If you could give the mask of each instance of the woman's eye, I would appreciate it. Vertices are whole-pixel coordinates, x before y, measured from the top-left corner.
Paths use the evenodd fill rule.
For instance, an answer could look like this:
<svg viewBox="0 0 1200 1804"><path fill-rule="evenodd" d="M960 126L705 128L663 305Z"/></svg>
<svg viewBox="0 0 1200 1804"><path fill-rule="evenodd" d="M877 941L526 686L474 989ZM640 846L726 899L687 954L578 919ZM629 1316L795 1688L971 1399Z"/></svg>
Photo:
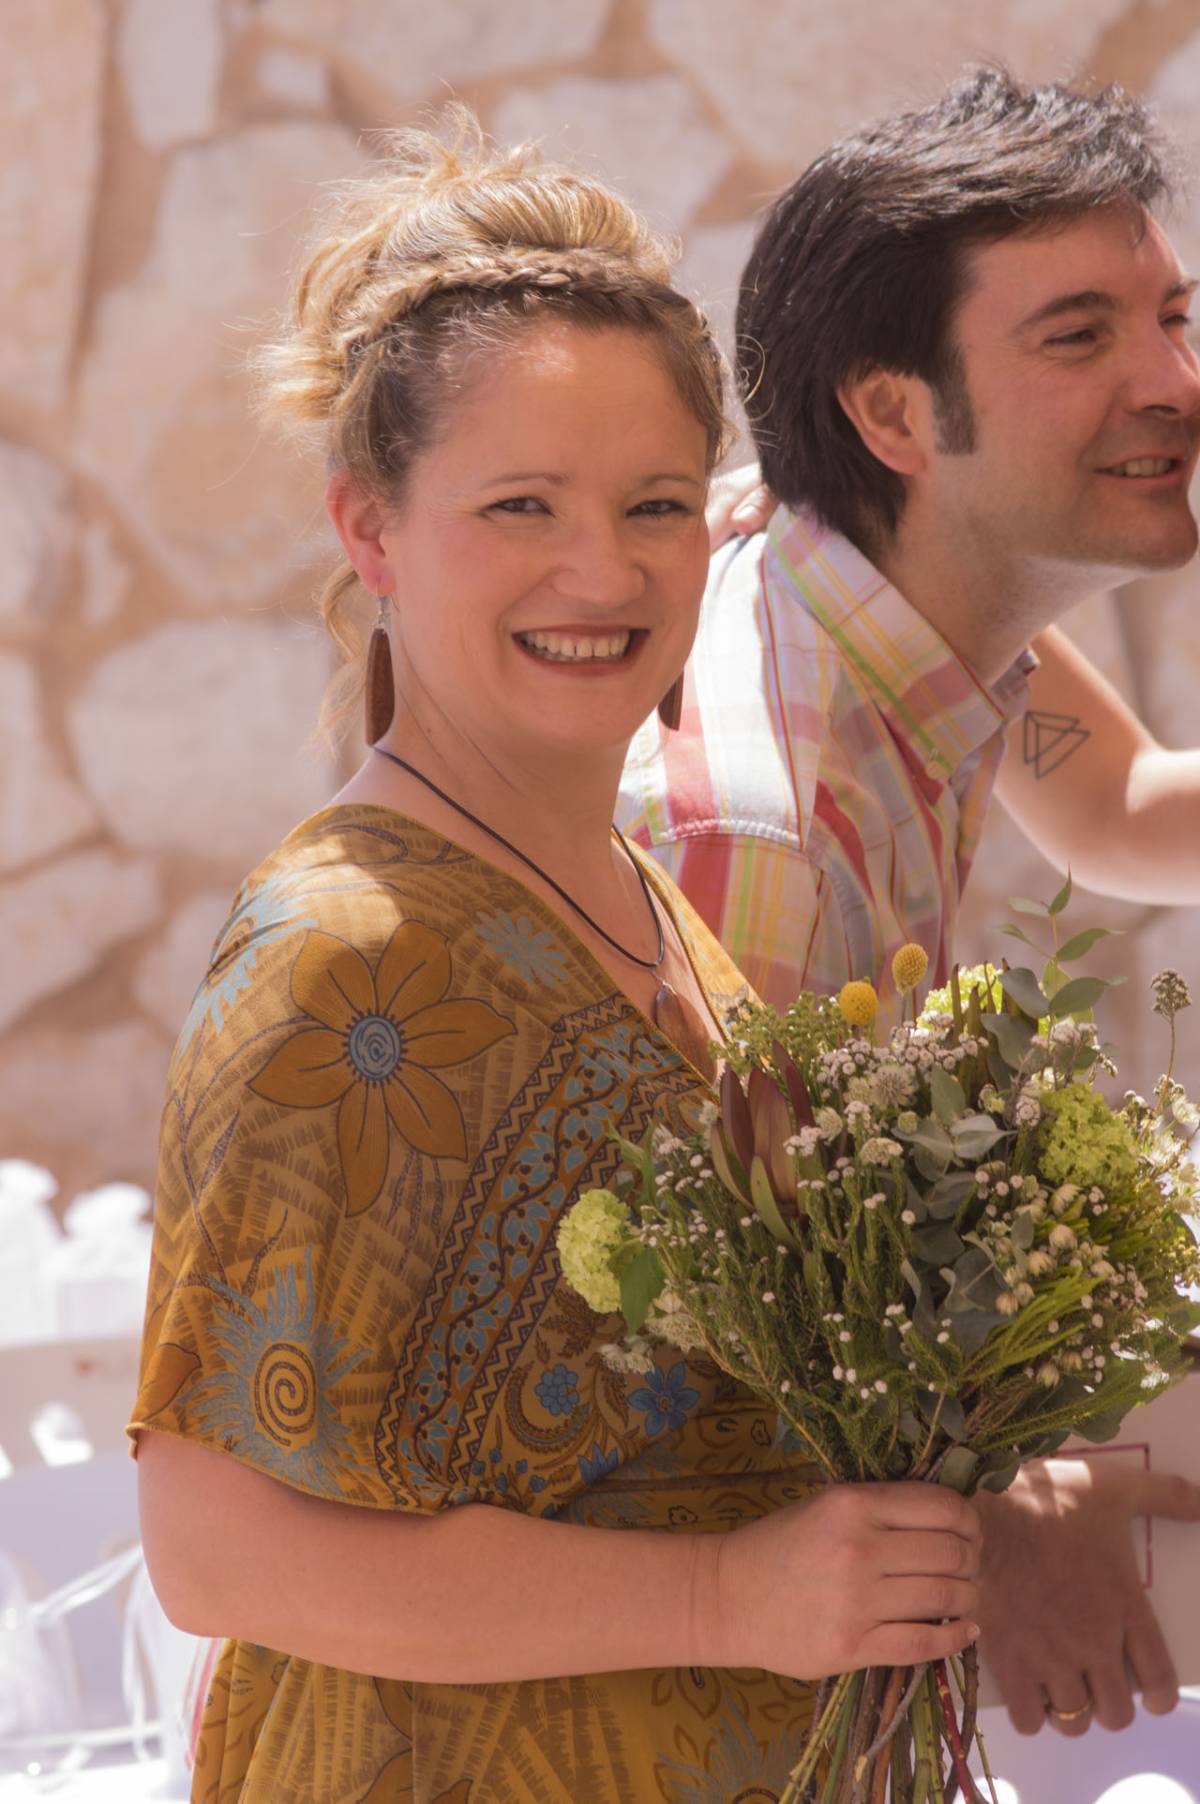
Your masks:
<svg viewBox="0 0 1200 1804"><path fill-rule="evenodd" d="M639 504L631 511L635 514L652 518L662 518L674 514L679 515L686 514L691 511L680 502L670 498L659 498Z"/></svg>
<svg viewBox="0 0 1200 1804"><path fill-rule="evenodd" d="M491 504L486 511L493 512L498 511L515 515L529 514L545 511L545 505L539 498L530 496L519 496L501 500Z"/></svg>

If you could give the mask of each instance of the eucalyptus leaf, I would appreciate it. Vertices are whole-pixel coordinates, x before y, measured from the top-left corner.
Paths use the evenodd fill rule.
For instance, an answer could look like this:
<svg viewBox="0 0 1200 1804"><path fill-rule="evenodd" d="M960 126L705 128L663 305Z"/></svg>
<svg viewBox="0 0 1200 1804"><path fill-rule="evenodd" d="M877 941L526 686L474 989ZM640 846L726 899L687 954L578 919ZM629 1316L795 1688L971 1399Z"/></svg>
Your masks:
<svg viewBox="0 0 1200 1804"><path fill-rule="evenodd" d="M916 1130L901 1137L907 1139L916 1147L921 1148L947 1161L954 1156L954 1144L946 1130L938 1121L930 1116L921 1120Z"/></svg>
<svg viewBox="0 0 1200 1804"><path fill-rule="evenodd" d="M952 1132L955 1153L959 1158L972 1161L982 1158L1005 1134L1005 1130L987 1113L977 1113L965 1117L954 1125Z"/></svg>
<svg viewBox="0 0 1200 1804"><path fill-rule="evenodd" d="M1010 897L1007 904L1016 912L1045 918L1050 916L1050 909L1046 904L1026 898Z"/></svg>
<svg viewBox="0 0 1200 1804"><path fill-rule="evenodd" d="M959 1081L941 1066L935 1064L930 1071L930 1087L932 1106L937 1119L947 1126L956 1121L966 1110L966 1098Z"/></svg>
<svg viewBox="0 0 1200 1804"><path fill-rule="evenodd" d="M942 1464L937 1481L963 1495L969 1494L973 1481L982 1462L982 1456L963 1445L956 1445L947 1455Z"/></svg>
<svg viewBox="0 0 1200 1804"><path fill-rule="evenodd" d="M1095 976L1081 976L1068 981L1053 997L1048 1012L1053 1020L1091 1009L1110 985L1108 980Z"/></svg>
<svg viewBox="0 0 1200 1804"><path fill-rule="evenodd" d="M966 1434L965 1414L961 1402L955 1397L946 1394L941 1400L941 1409L938 1418L939 1426L956 1442L964 1441Z"/></svg>
<svg viewBox="0 0 1200 1804"><path fill-rule="evenodd" d="M1069 963L1085 955L1100 939L1121 933L1123 930L1098 927L1083 930L1070 938L1058 949L1057 958L1059 963Z"/></svg>
<svg viewBox="0 0 1200 1804"><path fill-rule="evenodd" d="M1029 946L1036 951L1040 950L1024 931L1011 922L995 926L994 931L1015 939Z"/></svg>
<svg viewBox="0 0 1200 1804"><path fill-rule="evenodd" d="M1127 1412L1122 1409L1108 1411L1075 1424L1074 1432L1095 1445L1110 1441L1118 1433Z"/></svg>
<svg viewBox="0 0 1200 1804"><path fill-rule="evenodd" d="M994 1465L989 1462L984 1472L977 1478L976 1489L994 1493L1002 1493L1011 1485L1020 1470L1022 1461L1018 1458L1006 1458L1003 1463Z"/></svg>
<svg viewBox="0 0 1200 1804"><path fill-rule="evenodd" d="M1011 1234L1014 1244L1022 1251L1028 1251L1032 1245L1036 1232L1036 1225L1033 1215L1029 1209L1019 1209L1013 1219Z"/></svg>
<svg viewBox="0 0 1200 1804"><path fill-rule="evenodd" d="M1032 1020L1037 1021L1049 1012L1049 1002L1031 969L1020 967L1002 972L1000 980L1003 990Z"/></svg>
<svg viewBox="0 0 1200 1804"><path fill-rule="evenodd" d="M640 1250L632 1261L620 1274L621 1308L630 1334L639 1332L645 1321L650 1305L664 1288L665 1278L656 1251L647 1247Z"/></svg>
<svg viewBox="0 0 1200 1804"><path fill-rule="evenodd" d="M1034 1021L1025 1016L987 1013L983 1017L984 1028L993 1038L1001 1055L1011 1072L1019 1066L1025 1057L1036 1029ZM1004 1082L1008 1081L1007 1073Z"/></svg>
<svg viewBox="0 0 1200 1804"><path fill-rule="evenodd" d="M1051 916L1055 916L1062 912L1069 902L1072 891L1072 878L1069 870L1065 883L1049 904L1047 910Z"/></svg>
<svg viewBox="0 0 1200 1804"><path fill-rule="evenodd" d="M951 1333L956 1343L964 1355L969 1358L978 1353L993 1331L1007 1320L991 1309L973 1308L954 1313L951 1318Z"/></svg>
<svg viewBox="0 0 1200 1804"><path fill-rule="evenodd" d="M947 1222L932 1221L913 1229L913 1244L918 1253L926 1262L940 1266L955 1261L964 1249L964 1242Z"/></svg>

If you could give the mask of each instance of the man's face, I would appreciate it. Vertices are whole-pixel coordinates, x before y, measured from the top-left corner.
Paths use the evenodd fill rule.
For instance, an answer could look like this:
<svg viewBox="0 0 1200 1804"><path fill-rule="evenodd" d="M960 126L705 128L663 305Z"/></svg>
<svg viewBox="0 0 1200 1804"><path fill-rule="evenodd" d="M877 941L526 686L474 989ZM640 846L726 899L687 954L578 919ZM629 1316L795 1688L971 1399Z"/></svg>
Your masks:
<svg viewBox="0 0 1200 1804"><path fill-rule="evenodd" d="M1057 229L1024 234L982 246L969 255L967 292L953 323L974 424L973 450L948 450L934 423L929 435L938 441L926 476L926 496L952 535L1001 556L1072 571L1106 584L1182 564L1196 552L1197 533L1187 489L1200 445L1200 364L1187 339L1191 287L1165 234L1151 218L1113 206Z"/></svg>

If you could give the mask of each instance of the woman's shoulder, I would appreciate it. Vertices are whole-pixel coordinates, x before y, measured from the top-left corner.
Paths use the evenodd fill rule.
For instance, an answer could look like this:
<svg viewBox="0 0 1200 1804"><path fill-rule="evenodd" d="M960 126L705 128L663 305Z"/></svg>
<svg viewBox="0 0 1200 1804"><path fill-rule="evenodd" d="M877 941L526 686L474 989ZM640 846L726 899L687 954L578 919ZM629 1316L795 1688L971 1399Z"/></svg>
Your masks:
<svg viewBox="0 0 1200 1804"><path fill-rule="evenodd" d="M474 856L422 823L373 804L335 804L304 820L248 874L235 895L180 1035L179 1051L187 1053L200 1035L222 1036L236 1016L249 1032L262 1027L265 1017L294 1011L297 961L315 982L318 970L364 1005L369 979L377 983L384 955L390 955L383 979L388 982L407 953L414 959L469 942L487 915L490 893L487 871Z"/></svg>

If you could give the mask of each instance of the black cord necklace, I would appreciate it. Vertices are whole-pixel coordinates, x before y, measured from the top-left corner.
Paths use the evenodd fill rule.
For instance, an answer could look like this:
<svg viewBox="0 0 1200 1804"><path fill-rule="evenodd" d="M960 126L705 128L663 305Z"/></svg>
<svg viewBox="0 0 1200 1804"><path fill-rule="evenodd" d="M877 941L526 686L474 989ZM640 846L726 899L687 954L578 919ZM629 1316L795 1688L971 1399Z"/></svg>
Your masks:
<svg viewBox="0 0 1200 1804"><path fill-rule="evenodd" d="M377 743L371 749L399 766L441 799L446 804L507 850L537 875L608 944L630 962L647 971L655 971L662 965L666 949L662 925L647 879L624 837L614 823L612 829L634 870L656 931L657 949L654 959L646 959L630 951L605 930L572 896L537 863L479 817L452 797L414 766Z"/></svg>

